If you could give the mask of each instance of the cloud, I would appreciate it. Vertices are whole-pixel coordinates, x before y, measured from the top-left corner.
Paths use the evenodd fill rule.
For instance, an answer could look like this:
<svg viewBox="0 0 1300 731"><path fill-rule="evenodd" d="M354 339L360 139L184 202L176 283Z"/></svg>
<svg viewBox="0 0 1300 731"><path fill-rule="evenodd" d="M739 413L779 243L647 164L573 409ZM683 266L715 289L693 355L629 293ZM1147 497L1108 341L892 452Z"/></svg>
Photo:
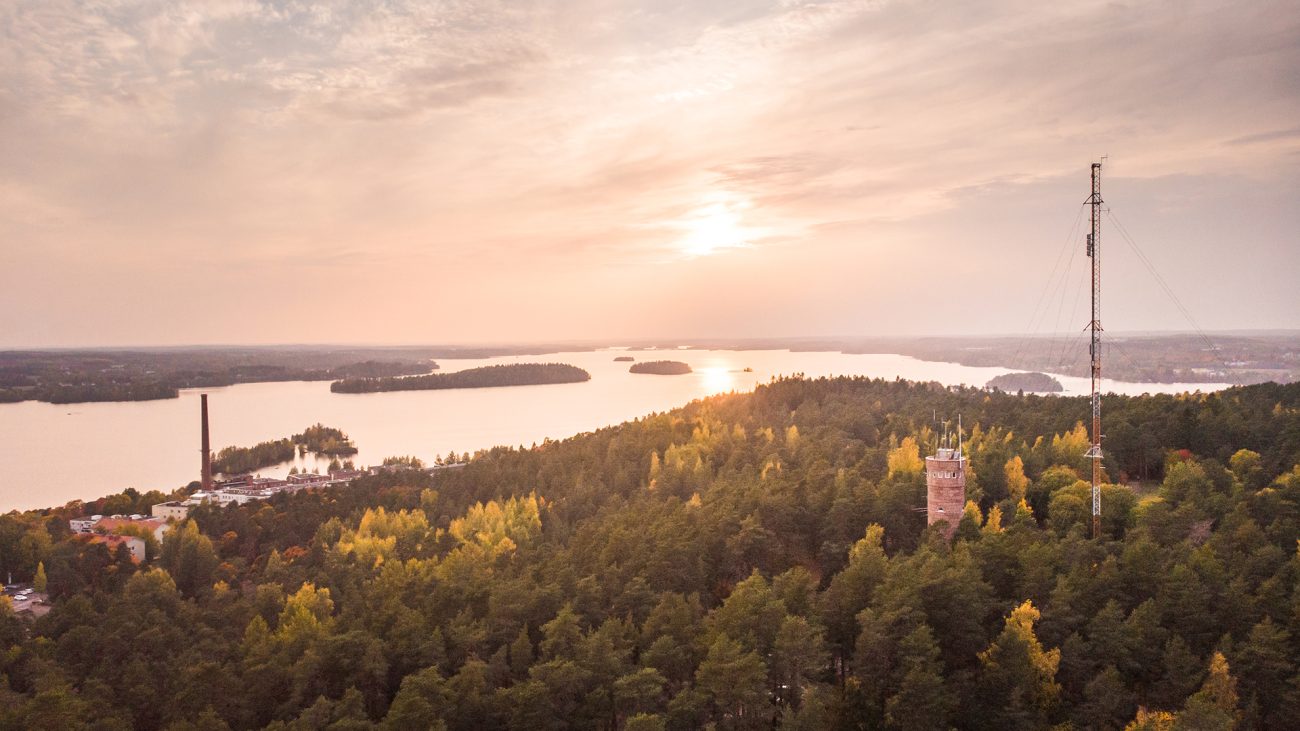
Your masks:
<svg viewBox="0 0 1300 731"><path fill-rule="evenodd" d="M852 284L847 271L916 271L936 251L978 269L988 262L953 245L978 229L1002 242L1026 236L1039 211L983 211L991 199L1015 206L1015 195L1060 196L1072 216L1078 171L1108 152L1107 181L1197 179L1199 200L1229 200L1242 191L1294 190L1300 167L1300 15L1283 0L1234 5L1197 0L1175 4L868 1L634 2L565 3L533 0L356 3L327 1L229 2L20 0L0 6L0 246L8 259L47 273L73 257L103 275L140 282L206 276L228 293L248 293L250 270L271 281L299 277L301 268L332 287L419 275L445 284L412 292L422 309L446 304L476 281L521 288L575 307L584 289L620 282L619 294L669 309L748 288L782 289L787 278L829 283L814 300L841 296L865 309L894 310ZM1294 208L1268 197L1239 246L1293 269ZM744 283L685 278L670 303L656 280L681 276L683 230L717 233L697 268L724 277L724 261L746 262ZM0 272L0 309L39 318L17 278ZM91 308L71 274L58 280L67 292L68 318ZM327 291L300 287L284 307L319 310ZM810 301L790 321L833 322ZM511 327L510 313L485 314L476 327ZM920 306L914 327L939 321L930 307Z"/></svg>

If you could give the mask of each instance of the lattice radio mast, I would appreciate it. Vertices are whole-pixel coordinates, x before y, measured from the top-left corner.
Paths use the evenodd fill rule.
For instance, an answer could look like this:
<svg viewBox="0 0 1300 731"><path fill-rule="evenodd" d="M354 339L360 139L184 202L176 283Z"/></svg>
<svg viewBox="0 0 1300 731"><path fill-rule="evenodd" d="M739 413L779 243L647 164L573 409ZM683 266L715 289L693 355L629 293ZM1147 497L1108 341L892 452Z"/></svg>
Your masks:
<svg viewBox="0 0 1300 731"><path fill-rule="evenodd" d="M1102 465L1101 432L1101 358L1100 341L1102 329L1100 318L1100 259L1099 255L1101 207L1103 203L1100 190L1101 162L1094 162L1091 166L1091 193L1087 203L1090 208L1091 231L1087 234L1086 245L1087 256L1091 259L1091 320L1089 326L1091 337L1090 349L1091 367L1092 445L1085 455L1092 460L1091 494L1092 498L1092 535L1095 540L1101 536L1100 520L1101 508L1100 486Z"/></svg>

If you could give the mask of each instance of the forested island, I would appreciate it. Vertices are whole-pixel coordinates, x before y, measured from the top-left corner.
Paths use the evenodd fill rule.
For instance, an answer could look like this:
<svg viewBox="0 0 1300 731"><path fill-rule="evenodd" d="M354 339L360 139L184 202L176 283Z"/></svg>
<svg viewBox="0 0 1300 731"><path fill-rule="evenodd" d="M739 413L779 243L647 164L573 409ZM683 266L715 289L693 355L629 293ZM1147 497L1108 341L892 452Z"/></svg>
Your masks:
<svg viewBox="0 0 1300 731"><path fill-rule="evenodd" d="M0 351L0 404L32 400L61 404L110 401L137 401L177 398L182 388L206 388L258 382L401 376L424 373L437 368L429 349L411 348L213 348L125 350Z"/></svg>
<svg viewBox="0 0 1300 731"><path fill-rule="evenodd" d="M124 552L69 537L66 519L90 511L144 512L166 495L129 493L88 504L0 516L0 571L46 583L54 608L37 621L0 602L0 727L71 729L739 729L1291 729L1300 714L1300 558L1300 385L1263 384L1208 394L1108 398L1102 538L1088 538L1087 398L1025 396L910 382L842 378L786 379L532 449L482 451L459 470L385 472L341 488L287 494L245 506L200 507L139 565ZM951 545L926 525L923 457L936 449L933 415L965 415L970 500Z"/></svg>
<svg viewBox="0 0 1300 731"><path fill-rule="evenodd" d="M689 364L679 361L665 360L639 362L630 367L629 372L636 374L675 375L683 375L693 372Z"/></svg>
<svg viewBox="0 0 1300 731"><path fill-rule="evenodd" d="M590 380L590 374L585 370L568 364L554 363L524 363L486 366L447 373L395 378L345 379L331 384L331 391L338 393L369 393L394 391L455 389L554 384L583 382Z"/></svg>
<svg viewBox="0 0 1300 731"><path fill-rule="evenodd" d="M631 356L619 356L614 358L614 362L632 362L636 359Z"/></svg>
<svg viewBox="0 0 1300 731"><path fill-rule="evenodd" d="M1009 392L1052 393L1058 393L1064 390L1062 384L1056 379L1050 375L1038 372L1029 373L1024 372L999 375L988 381L987 387Z"/></svg>
<svg viewBox="0 0 1300 731"><path fill-rule="evenodd" d="M292 461L295 455L310 453L320 456L338 457L354 455L359 451L349 437L339 429L322 425L318 423L297 434L282 439L259 443L251 447L225 447L215 454L212 462L213 472L228 475L251 472L267 467Z"/></svg>

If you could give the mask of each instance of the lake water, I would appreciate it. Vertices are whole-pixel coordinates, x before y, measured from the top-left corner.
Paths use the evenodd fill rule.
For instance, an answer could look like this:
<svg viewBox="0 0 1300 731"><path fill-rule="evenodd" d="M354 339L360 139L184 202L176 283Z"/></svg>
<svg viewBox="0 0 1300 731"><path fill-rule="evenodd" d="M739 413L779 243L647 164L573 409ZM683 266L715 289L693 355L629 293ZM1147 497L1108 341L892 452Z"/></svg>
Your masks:
<svg viewBox="0 0 1300 731"><path fill-rule="evenodd" d="M498 445L529 445L547 438L559 439L679 406L701 397L731 391L748 391L778 375L859 375L979 386L1010 369L923 361L900 355L855 355L827 352L679 350L630 352L638 360L673 359L689 363L696 372L681 376L630 375L627 364L612 361L618 351L600 351L439 362L443 373L497 363L565 362L587 369L593 379L585 383L499 388L352 394L331 394L328 382L259 383L208 389L212 447L241 446L286 437L318 422L345 430L358 446L357 465L379 464L388 455L414 455L430 463L438 454L469 452ZM0 405L0 511L53 506L75 499L91 499L130 488L169 491L199 478L199 390L186 390L176 400L60 405L32 402ZM1106 390L1128 394L1222 389L1226 384L1134 384L1106 381ZM1069 394L1087 394L1090 382L1084 378L1057 376ZM284 476L290 465L261 470L264 476ZM324 470L326 464L308 457L305 468Z"/></svg>

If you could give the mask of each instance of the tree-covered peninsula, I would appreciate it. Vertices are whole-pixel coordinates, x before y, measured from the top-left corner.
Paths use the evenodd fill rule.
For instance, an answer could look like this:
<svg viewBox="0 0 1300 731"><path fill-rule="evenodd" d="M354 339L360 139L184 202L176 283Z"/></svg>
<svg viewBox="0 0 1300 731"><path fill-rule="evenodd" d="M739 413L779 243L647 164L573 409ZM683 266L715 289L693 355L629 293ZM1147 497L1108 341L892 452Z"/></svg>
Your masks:
<svg viewBox="0 0 1300 731"><path fill-rule="evenodd" d="M629 373L640 374L667 375L683 375L693 372L691 366L684 362L668 360L659 360L636 363L629 368Z"/></svg>
<svg viewBox="0 0 1300 731"><path fill-rule="evenodd" d="M296 453L301 454L311 453L320 456L338 457L354 455L359 451L349 437L339 429L318 424L290 437L260 443L251 447L225 447L215 454L212 463L214 472L228 475L250 472L267 467L292 461Z"/></svg>
<svg viewBox="0 0 1300 731"><path fill-rule="evenodd" d="M572 365L557 363L525 363L493 365L454 372L395 378L344 379L331 384L331 391L338 393L368 393L394 391L456 389L572 383L588 381L591 377L587 371Z"/></svg>
<svg viewBox="0 0 1300 731"><path fill-rule="evenodd" d="M217 387L245 383L373 377L390 377L425 373L439 366L429 358L437 351L427 348L326 348L236 347L228 348L165 348L133 350L0 351L0 404L33 400L59 404L114 401L139 401L177 398L180 389Z"/></svg>
<svg viewBox="0 0 1300 731"><path fill-rule="evenodd" d="M307 490L241 506L197 508L145 562L69 535L66 519L87 511L145 512L165 495L133 493L66 508L0 515L0 570L25 583L43 569L53 608L37 620L0 602L0 728L189 729L945 729L1292 729L1300 709L1300 384L1248 386L1207 395L1108 397L1102 536L1089 538L1086 398L1033 396L897 381L843 379L778 381L562 441L484 451L456 470L387 472L338 488ZM937 447L934 413L965 417L969 500L952 543L926 526L923 458Z"/></svg>

